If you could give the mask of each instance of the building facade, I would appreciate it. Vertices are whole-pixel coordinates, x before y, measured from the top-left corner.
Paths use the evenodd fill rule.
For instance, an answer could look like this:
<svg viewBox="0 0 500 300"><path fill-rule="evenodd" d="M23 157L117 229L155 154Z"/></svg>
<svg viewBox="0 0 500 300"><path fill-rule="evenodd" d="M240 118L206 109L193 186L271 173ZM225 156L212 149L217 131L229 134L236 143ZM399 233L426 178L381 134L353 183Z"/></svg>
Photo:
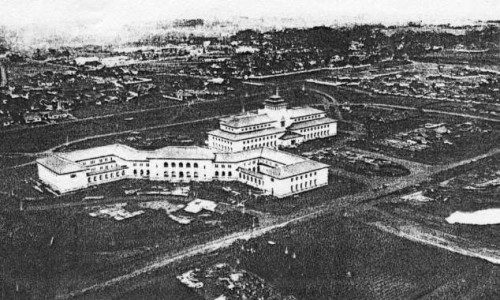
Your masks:
<svg viewBox="0 0 500 300"><path fill-rule="evenodd" d="M292 147L306 141L334 136L337 134L337 121L327 117L325 112L311 107L303 107L287 108L286 101L277 94L264 101L264 108L260 109L256 112L243 114L220 119L220 128L209 132L207 143L209 148L221 152L235 152L260 148L265 147L276 149L280 147Z"/></svg>
<svg viewBox="0 0 500 300"><path fill-rule="evenodd" d="M277 197L284 197L317 188L328 184L328 165L270 148L264 147L241 151L229 152L218 152L210 149L199 147L167 147L151 151L139 150L120 144L114 144L106 146L55 154L51 156L37 160L37 165L39 178L52 189L61 193L65 193L123 179L144 179L156 181L181 182L222 180L220 181L238 181L254 187Z"/></svg>

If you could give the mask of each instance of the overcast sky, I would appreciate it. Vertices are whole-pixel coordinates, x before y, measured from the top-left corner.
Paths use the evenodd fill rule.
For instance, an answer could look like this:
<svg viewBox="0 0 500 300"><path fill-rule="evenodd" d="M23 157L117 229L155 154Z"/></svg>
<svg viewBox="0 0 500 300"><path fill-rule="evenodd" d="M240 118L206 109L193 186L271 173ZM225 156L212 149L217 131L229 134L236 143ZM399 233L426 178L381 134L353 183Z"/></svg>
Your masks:
<svg viewBox="0 0 500 300"><path fill-rule="evenodd" d="M500 19L500 0L494 0L311 0L128 0L0 0L0 23L7 25L18 25L35 24L57 26L64 23L93 22L100 22L103 28L120 26L132 20L137 21L153 21L165 19L206 17L204 18L225 18L235 16L245 16L255 18L279 17L318 20L328 20L378 22L390 23L411 20L422 20L426 22L459 21L466 19L474 20L479 19Z"/></svg>
<svg viewBox="0 0 500 300"><path fill-rule="evenodd" d="M288 18L297 19L296 23L287 22L287 26L339 25L357 23L405 24L409 21L421 21L434 24L443 23L462 24L477 20L500 19L500 0L0 0L0 26L5 25L10 29L16 30L19 43L27 45L33 45L51 36L82 37L87 40L112 41L119 35L122 41L132 37L132 30L124 30L123 26L127 25L137 32L142 30L141 24L151 24L157 21L165 21L182 18L204 18L210 20L216 19L223 20L235 17L248 17L252 19L263 19L267 25L281 26L276 18ZM150 34L151 27L143 27Z"/></svg>

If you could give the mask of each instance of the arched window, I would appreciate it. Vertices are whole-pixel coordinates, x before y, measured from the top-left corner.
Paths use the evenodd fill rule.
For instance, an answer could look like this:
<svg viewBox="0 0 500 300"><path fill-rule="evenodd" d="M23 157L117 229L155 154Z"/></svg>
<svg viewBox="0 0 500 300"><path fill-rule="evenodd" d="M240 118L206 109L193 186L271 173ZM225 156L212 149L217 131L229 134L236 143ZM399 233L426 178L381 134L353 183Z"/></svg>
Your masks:
<svg viewBox="0 0 500 300"><path fill-rule="evenodd" d="M193 166L194 168L198 168L198 163L195 162Z"/></svg>
<svg viewBox="0 0 500 300"><path fill-rule="evenodd" d="M97 181L97 176L94 176L93 179L94 182Z"/></svg>
<svg viewBox="0 0 500 300"><path fill-rule="evenodd" d="M229 171L228 173L228 177L231 177L232 176L232 172Z"/></svg>
<svg viewBox="0 0 500 300"><path fill-rule="evenodd" d="M182 172L183 171L179 172L179 177L182 178L184 177L184 173Z"/></svg>
<svg viewBox="0 0 500 300"><path fill-rule="evenodd" d="M119 177L120 175L120 173L118 172L116 172L116 177Z"/></svg>
<svg viewBox="0 0 500 300"><path fill-rule="evenodd" d="M179 164L179 168L183 168L183 163L181 161Z"/></svg>
<svg viewBox="0 0 500 300"><path fill-rule="evenodd" d="M140 170L140 176L143 176L144 174L144 170Z"/></svg>
<svg viewBox="0 0 500 300"><path fill-rule="evenodd" d="M168 167L168 163L166 161L164 164L165 169L166 168Z"/></svg>
<svg viewBox="0 0 500 300"><path fill-rule="evenodd" d="M150 174L150 170L147 170L146 173L147 176L151 175Z"/></svg>
<svg viewBox="0 0 500 300"><path fill-rule="evenodd" d="M137 170L135 168L133 171L134 176L135 175L137 175Z"/></svg>
<svg viewBox="0 0 500 300"><path fill-rule="evenodd" d="M218 177L219 176L219 172L217 171L215 171L215 176Z"/></svg>
<svg viewBox="0 0 500 300"><path fill-rule="evenodd" d="M192 165L188 162L187 164L186 162L186 168L190 168L191 166Z"/></svg>
<svg viewBox="0 0 500 300"><path fill-rule="evenodd" d="M176 166L175 162L172 162L171 165L171 167L176 167Z"/></svg>
<svg viewBox="0 0 500 300"><path fill-rule="evenodd" d="M99 175L99 180L102 180L102 175Z"/></svg>
<svg viewBox="0 0 500 300"><path fill-rule="evenodd" d="M91 177L89 177L88 180L89 184L91 181Z"/></svg>
<svg viewBox="0 0 500 300"><path fill-rule="evenodd" d="M222 175L224 178L225 174L225 171L222 171Z"/></svg>

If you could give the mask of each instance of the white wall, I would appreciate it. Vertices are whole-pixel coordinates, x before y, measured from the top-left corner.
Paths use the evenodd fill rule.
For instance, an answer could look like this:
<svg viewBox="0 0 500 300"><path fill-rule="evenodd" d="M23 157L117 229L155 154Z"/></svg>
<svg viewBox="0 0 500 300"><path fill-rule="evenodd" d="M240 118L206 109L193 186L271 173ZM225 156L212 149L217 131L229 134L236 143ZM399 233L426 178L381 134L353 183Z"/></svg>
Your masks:
<svg viewBox="0 0 500 300"><path fill-rule="evenodd" d="M60 192L60 193L64 193L76 190L85 188L88 186L87 183L86 171L81 171L76 173L66 174L57 174L51 171L42 165L37 163L38 172L40 180L47 184L53 189Z"/></svg>
<svg viewBox="0 0 500 300"><path fill-rule="evenodd" d="M211 160L177 160L155 159L151 159L149 164L150 176L150 180L165 181L178 182L201 181L210 181L213 177L213 168ZM180 176L182 171L182 177Z"/></svg>

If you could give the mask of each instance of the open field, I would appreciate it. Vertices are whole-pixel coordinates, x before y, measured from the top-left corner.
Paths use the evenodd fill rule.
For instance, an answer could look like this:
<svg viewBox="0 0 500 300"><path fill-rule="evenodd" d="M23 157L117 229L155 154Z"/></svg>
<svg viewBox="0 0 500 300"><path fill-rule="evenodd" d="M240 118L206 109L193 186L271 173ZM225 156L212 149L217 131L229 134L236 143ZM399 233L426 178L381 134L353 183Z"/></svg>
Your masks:
<svg viewBox="0 0 500 300"><path fill-rule="evenodd" d="M204 146L207 138L206 131L218 128L218 120L208 120L188 124L178 125L171 126L171 127L147 130L92 139L74 143L68 146L63 146L57 151L69 151L107 145L114 143L118 143L125 144L138 149L155 149L167 146L186 146L193 145Z"/></svg>
<svg viewBox="0 0 500 300"><path fill-rule="evenodd" d="M160 271L133 282L128 287L136 285L132 291L113 289L116 293L111 299L133 299L141 295L148 295L148 299L199 299L195 293L186 288L172 276L167 274L175 271L179 274L191 269L226 262L256 274L264 279L284 295L292 295L300 299L405 299L422 298L427 299L440 298L444 295L450 296L469 295L468 299L495 298L499 296L496 288L498 267L473 259L415 243L389 235L351 219L329 216L296 226L289 226L262 237L239 243L227 250L217 253L215 257L200 260L195 258L185 265Z"/></svg>
<svg viewBox="0 0 500 300"><path fill-rule="evenodd" d="M0 156L0 170L11 167L35 161L36 157L31 156L19 155L11 155L7 156Z"/></svg>
<svg viewBox="0 0 500 300"><path fill-rule="evenodd" d="M499 225L480 226L476 225L452 224L447 223L445 219L457 211L470 212L492 208L497 208L500 204L498 197L500 193L498 179L500 157L497 155L482 161L477 162L472 166L444 173L434 177L432 181L426 184L407 191L403 194L388 198L376 206L382 210L393 214L404 219L414 221L431 228L438 229L457 237L466 238L484 245L491 245L494 249L498 248L498 243L500 242ZM425 198L412 200L403 200L401 196L421 191Z"/></svg>
<svg viewBox="0 0 500 300"><path fill-rule="evenodd" d="M144 210L144 214L118 222L110 218L92 217L88 214L96 209L76 208L24 213L3 213L1 219L3 235L2 245L3 253L2 267L4 277L20 284L22 290L28 290L35 298L52 295L91 284L113 276L128 269L133 269L136 262L164 253L175 252L198 243L216 238L217 236L246 228L252 225L252 217L236 212L228 212L224 214L206 212L195 217L195 221L188 225L180 225L169 218L165 212L145 209L132 203L124 207L128 211ZM171 204L184 203L175 201ZM23 275L32 274L28 277Z"/></svg>
<svg viewBox="0 0 500 300"><path fill-rule="evenodd" d="M448 116L426 113L411 112L395 110L386 110L357 106L351 106L347 112L343 112L344 118L364 124L367 134L356 141L350 142L349 145L363 149L380 151L385 154L429 164L444 164L478 155L486 152L497 146L500 139L499 124L491 122L478 120L471 121L461 117Z"/></svg>

